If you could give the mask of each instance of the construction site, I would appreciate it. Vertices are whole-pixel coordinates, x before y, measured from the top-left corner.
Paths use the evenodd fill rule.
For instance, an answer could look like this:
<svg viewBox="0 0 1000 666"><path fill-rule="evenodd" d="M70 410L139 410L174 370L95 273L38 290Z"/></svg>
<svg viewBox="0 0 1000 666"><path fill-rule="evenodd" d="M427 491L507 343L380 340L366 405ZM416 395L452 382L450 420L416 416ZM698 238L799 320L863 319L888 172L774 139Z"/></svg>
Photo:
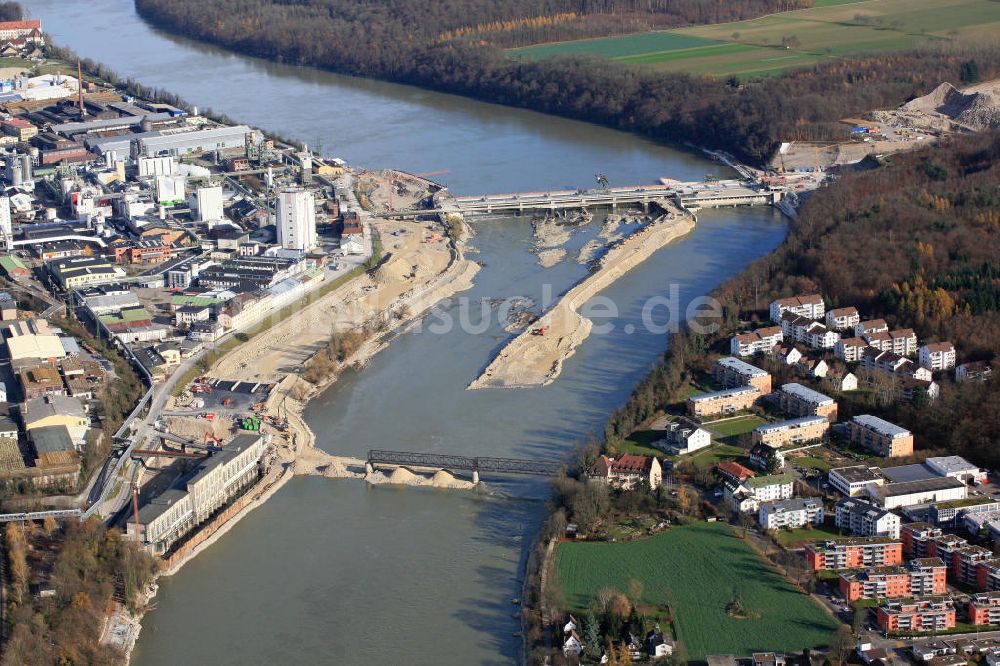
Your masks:
<svg viewBox="0 0 1000 666"><path fill-rule="evenodd" d="M872 111L859 118L844 118L845 140L836 142L808 142L798 141L783 143L768 166L778 174L769 178L773 183L777 183L830 169L857 164L870 157L877 159L896 152L914 150L948 135L1000 128L1000 81L994 80L960 89L945 81L929 94L914 99L895 109Z"/></svg>

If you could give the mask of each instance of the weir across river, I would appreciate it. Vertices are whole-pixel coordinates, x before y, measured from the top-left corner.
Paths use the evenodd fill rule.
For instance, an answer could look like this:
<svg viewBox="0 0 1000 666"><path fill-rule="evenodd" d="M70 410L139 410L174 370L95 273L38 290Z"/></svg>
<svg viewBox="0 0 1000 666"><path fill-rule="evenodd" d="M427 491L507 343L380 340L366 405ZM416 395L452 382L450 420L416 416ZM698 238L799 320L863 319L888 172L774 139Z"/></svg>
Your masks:
<svg viewBox="0 0 1000 666"><path fill-rule="evenodd" d="M381 450L369 450L366 462L366 473L372 473L377 466L413 467L440 470L455 471L460 470L473 472L472 482L478 484L480 472L552 476L565 466L562 462L488 457L471 457L455 455L405 452Z"/></svg>

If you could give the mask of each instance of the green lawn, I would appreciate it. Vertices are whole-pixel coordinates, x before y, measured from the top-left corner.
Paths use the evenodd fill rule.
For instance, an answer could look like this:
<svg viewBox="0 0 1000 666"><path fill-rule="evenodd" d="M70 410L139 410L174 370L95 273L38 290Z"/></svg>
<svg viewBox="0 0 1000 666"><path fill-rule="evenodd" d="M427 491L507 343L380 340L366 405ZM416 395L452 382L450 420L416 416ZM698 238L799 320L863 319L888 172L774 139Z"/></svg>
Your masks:
<svg viewBox="0 0 1000 666"><path fill-rule="evenodd" d="M843 538L840 532L836 527L825 525L817 525L810 528L800 528L792 530L779 530L774 533L775 539L781 546L787 548L795 548L807 543L824 540Z"/></svg>
<svg viewBox="0 0 1000 666"><path fill-rule="evenodd" d="M747 451L741 448L727 444L715 444L689 456L684 456L680 459L689 459L693 461L696 466L702 468L714 466L722 462L730 461L746 457Z"/></svg>
<svg viewBox="0 0 1000 666"><path fill-rule="evenodd" d="M825 59L911 48L937 40L993 38L1000 32L1000 2L989 0L817 0L812 8L771 15L751 20L605 38L537 45L510 50L511 56L533 60L562 55L591 55L656 69L722 77L733 75L742 78L779 73L794 68L809 66Z"/></svg>
<svg viewBox="0 0 1000 666"><path fill-rule="evenodd" d="M669 604L676 618L678 637L685 645L692 660L703 660L707 654L747 655L756 651L800 651L804 648L826 646L838 624L811 599L799 591L760 558L748 543L735 536L731 528L721 523L699 523L683 527L677 527L647 539L625 543L566 542L559 546L556 559L558 579L569 606L578 611L586 609L602 588L613 587L625 592L631 579L639 580L644 586L644 602L652 605ZM739 619L727 616L725 608L735 595L739 596L751 617Z"/></svg>
<svg viewBox="0 0 1000 666"><path fill-rule="evenodd" d="M704 427L712 433L714 437L721 439L732 438L736 438L740 435L745 434L750 432L768 421L758 416L749 414L747 415L727 419L714 423L704 423Z"/></svg>
<svg viewBox="0 0 1000 666"><path fill-rule="evenodd" d="M664 431L644 430L634 432L620 445L615 448L618 454L631 454L664 457L665 452L652 446L652 442L663 439L665 435Z"/></svg>
<svg viewBox="0 0 1000 666"><path fill-rule="evenodd" d="M812 456L803 456L799 457L788 457L787 460L792 464L809 469L813 469L824 472L829 470L831 466L829 462L820 458Z"/></svg>

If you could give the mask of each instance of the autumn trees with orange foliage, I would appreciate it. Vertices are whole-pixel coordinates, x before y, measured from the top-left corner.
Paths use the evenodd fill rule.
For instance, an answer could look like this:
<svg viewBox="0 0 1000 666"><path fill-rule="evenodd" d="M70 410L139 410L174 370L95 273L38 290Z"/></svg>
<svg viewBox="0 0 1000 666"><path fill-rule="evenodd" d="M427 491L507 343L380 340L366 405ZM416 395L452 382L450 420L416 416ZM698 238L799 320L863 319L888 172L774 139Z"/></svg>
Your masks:
<svg viewBox="0 0 1000 666"><path fill-rule="evenodd" d="M14 666L64 664L123 664L123 655L113 648L100 645L99 639L105 616L112 609L114 592L121 594L129 606L135 603L141 590L148 586L156 571L156 561L129 541L122 539L119 531L106 529L93 519L83 523L72 519L60 525L46 520L39 529L33 522L7 524L4 531L4 544L8 572L7 603L4 614L7 625L7 636L0 664ZM54 593L50 595L32 595L32 587L37 585Z"/></svg>

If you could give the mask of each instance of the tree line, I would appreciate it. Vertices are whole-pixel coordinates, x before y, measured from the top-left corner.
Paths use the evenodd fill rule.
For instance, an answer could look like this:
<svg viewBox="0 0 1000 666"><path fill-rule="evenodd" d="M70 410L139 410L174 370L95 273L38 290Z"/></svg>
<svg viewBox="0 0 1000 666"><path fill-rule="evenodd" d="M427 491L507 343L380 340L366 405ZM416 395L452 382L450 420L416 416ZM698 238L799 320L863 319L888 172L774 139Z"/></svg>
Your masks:
<svg viewBox="0 0 1000 666"><path fill-rule="evenodd" d="M539 5L520 0L492 3L485 0L451 0L437 4L402 0L394 2L351 3L344 0L309 0L295 4L265 0L222 0L208 4L192 0L135 0L138 13L159 27L255 56L288 63L316 66L352 75L388 80L591 122L674 143L691 143L727 150L748 163L764 163L782 141L840 139L845 135L840 119L872 109L890 107L927 92L943 81L961 81L971 62L982 79L1000 76L1000 47L949 42L909 52L828 61L814 67L745 83L635 68L595 58L565 57L533 62L509 58L502 49L504 37L496 32L439 42L441 33L492 21L591 9L553 0ZM678 25L715 19L703 12L716 4L741 16L779 10L792 5L770 0L712 3L690 0L657 3ZM547 24L547 38L574 37L572 21Z"/></svg>

